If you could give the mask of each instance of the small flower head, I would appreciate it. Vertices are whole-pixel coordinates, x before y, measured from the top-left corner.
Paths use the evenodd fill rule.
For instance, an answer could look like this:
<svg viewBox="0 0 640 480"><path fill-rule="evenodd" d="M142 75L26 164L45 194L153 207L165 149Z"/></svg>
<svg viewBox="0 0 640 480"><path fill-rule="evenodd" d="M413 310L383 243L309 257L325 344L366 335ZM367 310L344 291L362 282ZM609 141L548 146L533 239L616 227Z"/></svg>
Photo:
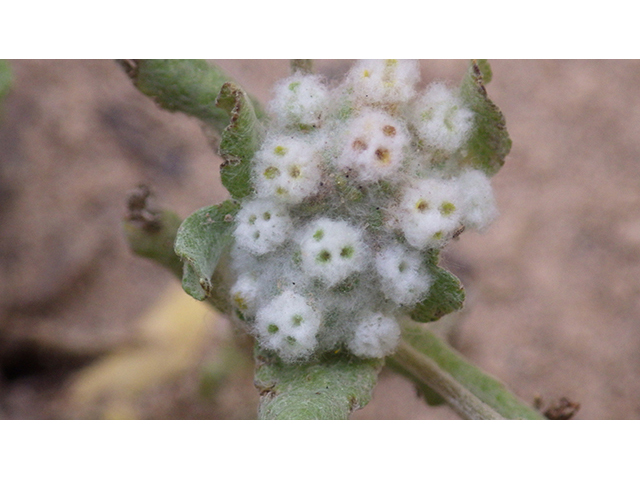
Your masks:
<svg viewBox="0 0 640 480"><path fill-rule="evenodd" d="M473 112L463 105L461 99L457 96L442 83L433 83L417 101L413 113L414 125L419 137L427 147L443 150L448 152L452 152L460 148L468 137L473 127Z"/></svg>
<svg viewBox="0 0 640 480"><path fill-rule="evenodd" d="M259 339L266 348L276 351L284 360L298 360L311 356L317 344L316 336L321 325L321 315L309 305L304 297L291 290L287 290L277 296L257 312L255 329Z"/></svg>
<svg viewBox="0 0 640 480"><path fill-rule="evenodd" d="M259 301L260 287L255 275L250 273L242 273L239 277L231 289L230 294L233 307L243 316L254 315Z"/></svg>
<svg viewBox="0 0 640 480"><path fill-rule="evenodd" d="M367 259L366 246L362 239L361 231L344 221L338 221L325 218L320 218L309 225L302 234L299 240L303 271L313 277L320 279L329 286L333 286L344 280L350 275L363 269Z"/></svg>
<svg viewBox="0 0 640 480"><path fill-rule="evenodd" d="M386 248L376 255L375 263L385 297L390 300L394 301L398 304L411 305L416 303L425 296L433 281L423 265L423 256L417 251L411 250L401 245L397 244Z"/></svg>
<svg viewBox="0 0 640 480"><path fill-rule="evenodd" d="M292 223L286 208L279 204L266 200L254 200L246 203L236 216L237 226L235 232L235 238L239 246L256 255L262 255L274 250L286 241L292 230Z"/></svg>
<svg viewBox="0 0 640 480"><path fill-rule="evenodd" d="M441 248L452 236L459 226L461 215L457 188L451 181L433 178L420 181L415 183L405 191L400 203L395 212L395 217L408 243L415 248L422 250L426 248Z"/></svg>
<svg viewBox="0 0 640 480"><path fill-rule="evenodd" d="M345 145L342 154L335 160L338 166L353 171L361 183L369 183L390 177L401 168L404 155L404 150L409 144L409 136L402 122L382 112L373 110L365 110L346 127L347 133Z"/></svg>
<svg viewBox="0 0 640 480"><path fill-rule="evenodd" d="M322 124L323 117L325 116L328 103L329 93L327 88L322 81L321 77L314 75L307 75L298 73L278 83L275 88L274 97L270 105L275 121L281 124L305 130L318 127Z"/></svg>
<svg viewBox="0 0 640 480"><path fill-rule="evenodd" d="M353 90L353 95L359 100L367 104L408 102L415 94L415 86L419 80L420 73L418 62L411 60L360 60L351 69L346 82Z"/></svg>
<svg viewBox="0 0 640 480"><path fill-rule="evenodd" d="M395 319L386 316L380 313L372 313L364 315L357 326L353 337L347 346L353 353L359 357L370 358L381 358L393 353L398 343L400 336L400 329Z"/></svg>
<svg viewBox="0 0 640 480"><path fill-rule="evenodd" d="M498 212L489 178L482 172L478 170L468 169L459 176L457 180L463 215L462 222L467 227L480 230L486 229L498 216Z"/></svg>
<svg viewBox="0 0 640 480"><path fill-rule="evenodd" d="M269 198L292 204L298 203L307 197L316 193L321 179L321 172L314 145L288 136L278 136L267 142L255 156L254 179L258 197Z"/></svg>

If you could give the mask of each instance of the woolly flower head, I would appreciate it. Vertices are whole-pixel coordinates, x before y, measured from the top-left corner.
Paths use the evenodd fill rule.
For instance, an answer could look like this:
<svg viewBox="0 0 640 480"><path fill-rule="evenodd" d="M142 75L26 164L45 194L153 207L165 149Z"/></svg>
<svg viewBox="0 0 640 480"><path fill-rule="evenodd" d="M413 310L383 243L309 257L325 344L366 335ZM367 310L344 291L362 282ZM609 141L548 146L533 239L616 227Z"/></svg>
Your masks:
<svg viewBox="0 0 640 480"><path fill-rule="evenodd" d="M345 351L362 358L381 358L394 352L401 330L395 317L406 314L428 298L438 277L432 276L434 251L443 247L463 227L484 229L497 215L488 176L464 163L464 145L474 129L473 113L458 95L441 84L434 84L418 97L419 63L400 60L365 60L356 62L342 83L330 89L320 77L298 73L276 85L274 99L270 105L273 119L250 165L254 192L244 200L236 217L235 244L232 250L232 264L236 277L229 293L236 315L256 337L261 347L276 353L285 362L308 361L326 352Z"/></svg>
<svg viewBox="0 0 640 480"><path fill-rule="evenodd" d="M471 131L473 124L473 114L471 110L465 107L460 99L442 83L433 83L417 101L413 107L414 124L419 138L428 146L447 151L454 151L461 147Z"/></svg>
<svg viewBox="0 0 640 480"><path fill-rule="evenodd" d="M353 120L345 127L347 135L344 149L336 160L337 166L353 171L362 183L371 183L391 176L399 170L402 164L404 151L409 145L410 138L403 123L387 114L369 109Z"/></svg>
<svg viewBox="0 0 640 480"><path fill-rule="evenodd" d="M358 323L353 336L349 344L349 347L353 353L361 357L368 358L379 358L393 353L397 345L400 335L400 329L395 319L385 316L380 313L368 313Z"/></svg>
<svg viewBox="0 0 640 480"><path fill-rule="evenodd" d="M347 78L347 85L351 88L356 99L368 104L407 102L415 95L415 86L419 80L419 64L413 60L359 60L351 69Z"/></svg>
<svg viewBox="0 0 640 480"><path fill-rule="evenodd" d="M298 73L278 83L274 90L274 96L269 107L273 114L274 120L280 125L309 129L320 126L326 111L329 93L320 76Z"/></svg>
<svg viewBox="0 0 640 480"><path fill-rule="evenodd" d="M461 212L458 189L456 182L434 178L416 182L408 186L394 212L396 221L403 233L407 242L412 246L421 250L428 248L442 248L460 226Z"/></svg>
<svg viewBox="0 0 640 480"><path fill-rule="evenodd" d="M317 343L316 337L321 321L320 315L310 306L305 298L288 289L272 300L258 311L256 317L256 331L259 339L269 348L278 352L284 360L295 360L301 357L307 357L312 353Z"/></svg>
<svg viewBox="0 0 640 480"><path fill-rule="evenodd" d="M286 209L276 203L266 200L254 200L245 204L236 217L237 225L235 232L235 237L237 244L255 255L261 255L274 250L287 240L292 228L291 220Z"/></svg>
<svg viewBox="0 0 640 480"><path fill-rule="evenodd" d="M298 203L307 197L317 192L321 176L321 172L318 160L314 157L318 154L313 143L309 143L287 136L277 136L266 142L254 158L254 180L258 198L271 198L288 203Z"/></svg>
<svg viewBox="0 0 640 480"><path fill-rule="evenodd" d="M489 178L482 172L477 170L469 169L463 172L458 178L458 188L464 214L463 219L463 223L465 226L479 230L484 230L497 218L498 212Z"/></svg>
<svg viewBox="0 0 640 480"><path fill-rule="evenodd" d="M431 285L432 281L423 264L423 259L418 251L412 250L399 244L395 244L384 249L376 255L375 261L377 272L379 276L382 290L386 298L399 304L413 305L427 293Z"/></svg>
<svg viewBox="0 0 640 480"><path fill-rule="evenodd" d="M367 248L358 229L343 221L337 221L325 218L320 218L309 225L298 239L301 250L302 268L309 275L324 281L327 285L332 286L347 278L350 274L362 270L367 260Z"/></svg>

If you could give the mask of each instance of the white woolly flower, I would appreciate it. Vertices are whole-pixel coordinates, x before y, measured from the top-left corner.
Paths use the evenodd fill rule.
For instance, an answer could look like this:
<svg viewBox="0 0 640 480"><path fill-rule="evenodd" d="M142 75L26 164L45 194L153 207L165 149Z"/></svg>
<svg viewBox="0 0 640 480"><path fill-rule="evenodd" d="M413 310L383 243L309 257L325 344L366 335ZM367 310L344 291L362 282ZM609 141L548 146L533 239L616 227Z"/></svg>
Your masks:
<svg viewBox="0 0 640 480"><path fill-rule="evenodd" d="M230 293L233 306L240 311L242 315L252 315L255 313L259 299L260 286L255 274L244 273L240 275L236 282L231 289Z"/></svg>
<svg viewBox="0 0 640 480"><path fill-rule="evenodd" d="M367 259L366 246L363 241L360 231L345 221L338 221L325 218L321 218L311 223L304 231L299 240L301 250L302 268L304 272L313 277L320 278L329 286L333 286L344 280L350 275L361 270L364 266Z"/></svg>
<svg viewBox="0 0 640 480"><path fill-rule="evenodd" d="M380 313L373 313L364 317L357 326L353 337L348 345L349 350L357 356L367 358L381 358L393 353L398 344L401 332L399 327L395 319L387 317Z"/></svg>
<svg viewBox="0 0 640 480"><path fill-rule="evenodd" d="M481 171L470 169L464 171L457 179L457 184L459 192L462 214L462 222L466 227L482 230L488 227L498 217L498 212L489 177Z"/></svg>
<svg viewBox="0 0 640 480"><path fill-rule="evenodd" d="M416 251L411 251L401 245L397 244L388 247L377 254L375 261L376 268L380 278L380 283L385 297L401 305L413 305L423 298L429 290L432 283L432 279L423 264L423 255Z"/></svg>
<svg viewBox="0 0 640 480"><path fill-rule="evenodd" d="M335 161L339 167L353 169L361 183L374 182L383 179L388 178L398 171L402 164L405 149L409 144L409 135L403 123L382 112L373 110L365 110L346 126L347 135L344 148L341 154Z"/></svg>
<svg viewBox="0 0 640 480"><path fill-rule="evenodd" d="M311 356L317 344L316 336L321 324L321 315L309 305L304 297L290 290L286 290L257 311L255 328L262 345L267 348L276 351L284 360L296 360Z"/></svg>
<svg viewBox="0 0 640 480"><path fill-rule="evenodd" d="M254 157L254 180L258 197L272 197L287 203L298 203L307 197L317 192L321 178L321 172L314 145L306 142L288 137L276 137L266 143Z"/></svg>
<svg viewBox="0 0 640 480"><path fill-rule="evenodd" d="M347 79L347 85L353 89L353 94L356 98L369 104L380 103L399 103L409 101L415 94L415 86L419 80L420 75L419 64L414 60L361 60L356 62L349 72Z"/></svg>
<svg viewBox="0 0 640 480"><path fill-rule="evenodd" d="M274 97L270 104L270 108L276 121L290 126L303 127L316 127L320 125L326 109L329 96L329 91L322 81L320 76L314 75L307 75L298 73L278 83L275 88Z"/></svg>
<svg viewBox="0 0 640 480"><path fill-rule="evenodd" d="M428 146L447 151L452 152L460 148L468 137L473 127L473 112L462 104L462 100L442 83L433 83L416 102L413 114L415 127L419 138Z"/></svg>
<svg viewBox="0 0 640 480"><path fill-rule="evenodd" d="M235 232L235 238L238 245L256 255L261 255L274 250L286 241L292 230L292 223L285 206L263 199L246 202L236 216L237 226Z"/></svg>
<svg viewBox="0 0 640 480"><path fill-rule="evenodd" d="M395 218L407 241L410 245L420 250L427 248L440 248L445 245L459 226L461 217L458 190L454 182L438 179L428 179L417 182L405 191L401 200L395 211Z"/></svg>

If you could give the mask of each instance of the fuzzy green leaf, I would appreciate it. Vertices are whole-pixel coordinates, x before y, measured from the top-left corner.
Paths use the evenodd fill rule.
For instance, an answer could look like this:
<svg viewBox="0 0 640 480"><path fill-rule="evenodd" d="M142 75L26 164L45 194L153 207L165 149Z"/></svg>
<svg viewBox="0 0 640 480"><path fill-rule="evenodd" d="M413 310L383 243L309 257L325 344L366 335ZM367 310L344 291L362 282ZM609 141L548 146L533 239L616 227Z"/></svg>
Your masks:
<svg viewBox="0 0 640 480"><path fill-rule="evenodd" d="M218 205L202 208L185 219L178 230L175 243L175 251L182 259L184 263L183 280L183 287L187 293L199 300L212 296L217 288L217 283L214 278L214 273L221 257L233 240L234 216L239 208L238 203L228 200Z"/></svg>
<svg viewBox="0 0 640 480"><path fill-rule="evenodd" d="M220 154L223 158L224 162L221 167L221 181L234 199L241 199L253 193L253 186L251 180L251 160L259 146L263 132L263 127L258 120L253 107L246 93L239 87L231 83L225 83L222 88L215 104L230 115L230 123L223 132L220 147Z"/></svg>
<svg viewBox="0 0 640 480"><path fill-rule="evenodd" d="M434 280L427 297L410 311L409 315L413 320L423 323L435 321L445 315L453 312L462 308L465 297L465 292L459 279L446 269L437 266L438 257L437 251L433 251L428 261L431 276Z"/></svg>
<svg viewBox="0 0 640 480"><path fill-rule="evenodd" d="M467 154L463 161L475 167L482 170L489 175L494 175L503 165L512 143L507 131L505 119L502 113L494 103L488 98L485 85L492 77L489 63L485 60L472 60L467 73L463 79L460 89L461 96L467 105L475 114L475 123L473 132L466 145Z"/></svg>
<svg viewBox="0 0 640 480"><path fill-rule="evenodd" d="M321 363L299 365L282 363L278 358L261 352L257 357L257 368L255 376L255 383L260 392L259 419L304 419L308 420L319 419L347 419L352 412L365 406L369 401L383 362L382 360L364 360L339 356L326 357Z"/></svg>

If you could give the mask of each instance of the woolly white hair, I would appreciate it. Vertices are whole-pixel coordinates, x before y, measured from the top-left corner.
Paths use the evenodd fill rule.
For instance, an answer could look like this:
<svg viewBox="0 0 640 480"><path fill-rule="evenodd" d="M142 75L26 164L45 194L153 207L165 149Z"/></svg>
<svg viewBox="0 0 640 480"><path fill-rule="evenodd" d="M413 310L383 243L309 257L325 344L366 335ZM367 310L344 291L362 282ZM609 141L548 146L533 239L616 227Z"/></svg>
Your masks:
<svg viewBox="0 0 640 480"><path fill-rule="evenodd" d="M235 232L235 239L240 246L254 254L261 255L273 250L286 241L292 229L292 223L286 208L274 202L262 199L246 202L236 216L237 226Z"/></svg>
<svg viewBox="0 0 640 480"><path fill-rule="evenodd" d="M424 297L431 285L432 279L423 264L424 260L420 252L407 249L401 245L397 244L386 248L376 255L375 263L385 297L399 304L413 305Z"/></svg>
<svg viewBox="0 0 640 480"><path fill-rule="evenodd" d="M274 95L269 107L276 122L290 126L307 126L316 127L320 125L328 105L329 93L328 89L323 82L321 77L316 75L306 75L301 72L277 83L274 90Z"/></svg>
<svg viewBox="0 0 640 480"><path fill-rule="evenodd" d="M367 260L367 248L358 229L343 220L334 220L327 218L321 218L312 222L303 232L298 241L301 249L302 267L307 274L322 280L329 286L333 286L345 279L351 274L360 270L364 267Z"/></svg>
<svg viewBox="0 0 640 480"><path fill-rule="evenodd" d="M416 182L406 189L398 206L395 210L395 218L409 244L420 250L427 248L440 248L447 242L459 226L461 217L459 205L458 190L453 182L441 179L432 178Z"/></svg>
<svg viewBox="0 0 640 480"><path fill-rule="evenodd" d="M288 203L298 203L307 197L317 192L321 177L321 172L315 148L313 144L288 136L278 136L266 142L254 158L254 181L258 197L271 198Z"/></svg>
<svg viewBox="0 0 640 480"><path fill-rule="evenodd" d="M309 305L304 297L291 290L287 290L277 296L257 312L255 329L258 336L264 346L277 352L284 360L299 360L309 356L313 353L317 343L316 337L321 323L321 317L317 311Z"/></svg>
<svg viewBox="0 0 640 480"><path fill-rule="evenodd" d="M259 301L260 287L255 274L249 273L244 273L240 275L230 291L232 303L243 315L254 315Z"/></svg>
<svg viewBox="0 0 640 480"><path fill-rule="evenodd" d="M428 146L452 152L460 148L472 130L473 124L473 112L464 106L461 99L457 96L442 83L433 83L415 103L413 112L414 126L420 139Z"/></svg>
<svg viewBox="0 0 640 480"><path fill-rule="evenodd" d="M463 224L468 227L480 230L486 229L498 216L498 212L490 181L486 174L478 170L468 169L461 173L457 180L463 215Z"/></svg>
<svg viewBox="0 0 640 480"><path fill-rule="evenodd" d="M359 100L369 104L381 102L385 103L408 102L415 94L415 86L419 79L419 64L413 60L360 60L353 66L348 75L346 82L347 86L353 89L353 95Z"/></svg>
<svg viewBox="0 0 640 480"><path fill-rule="evenodd" d="M374 110L368 109L363 111L345 127L347 133L344 148L341 155L336 159L336 164L340 167L349 169L355 173L359 181L363 183L374 182L384 178L388 178L398 171L402 164L404 154L403 150L409 145L409 136L403 123L387 114Z"/></svg>
<svg viewBox="0 0 640 480"><path fill-rule="evenodd" d="M381 358L393 353L398 343L400 336L400 329L395 319L385 316L380 313L371 313L364 316L357 326L348 347L356 356L367 358Z"/></svg>

